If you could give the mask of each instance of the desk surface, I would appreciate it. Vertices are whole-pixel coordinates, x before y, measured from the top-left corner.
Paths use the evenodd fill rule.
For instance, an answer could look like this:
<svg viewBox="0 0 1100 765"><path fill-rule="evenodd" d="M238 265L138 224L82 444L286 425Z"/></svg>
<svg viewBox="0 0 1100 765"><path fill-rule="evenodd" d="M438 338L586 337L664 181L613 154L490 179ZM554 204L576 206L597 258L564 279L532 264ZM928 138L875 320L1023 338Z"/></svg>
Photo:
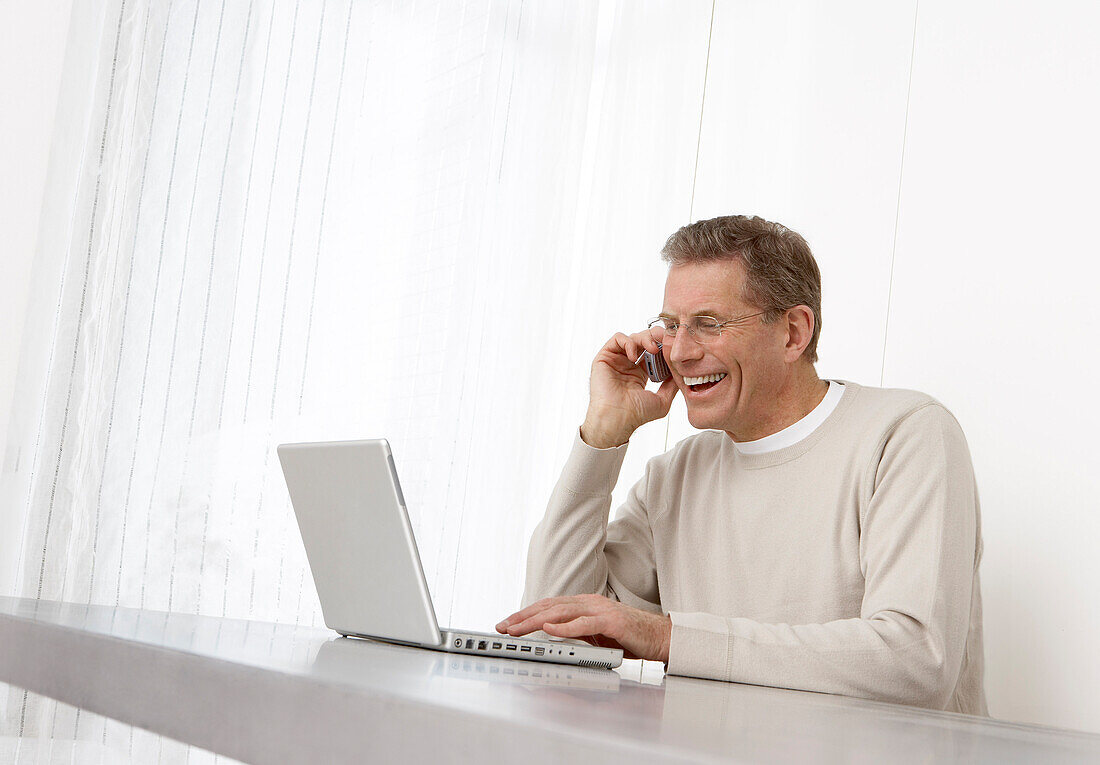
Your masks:
<svg viewBox="0 0 1100 765"><path fill-rule="evenodd" d="M0 680L241 760L252 762L332 762L400 758L411 762L443 757L448 761L496 760L638 762L725 761L881 761L1100 762L1100 736L819 694L675 677L645 678L634 665L616 672L450 654L338 637L327 630L218 618L0 597Z"/></svg>

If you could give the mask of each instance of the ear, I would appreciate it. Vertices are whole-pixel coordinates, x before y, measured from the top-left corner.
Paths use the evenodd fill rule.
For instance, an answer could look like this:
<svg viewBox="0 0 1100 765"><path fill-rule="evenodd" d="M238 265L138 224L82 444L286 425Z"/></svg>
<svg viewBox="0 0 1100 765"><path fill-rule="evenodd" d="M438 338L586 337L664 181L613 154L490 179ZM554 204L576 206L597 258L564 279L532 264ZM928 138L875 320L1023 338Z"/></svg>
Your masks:
<svg viewBox="0 0 1100 765"><path fill-rule="evenodd" d="M792 363L801 358L813 335L815 324L815 319L812 309L804 305L799 305L786 311L783 321L786 330L785 361Z"/></svg>

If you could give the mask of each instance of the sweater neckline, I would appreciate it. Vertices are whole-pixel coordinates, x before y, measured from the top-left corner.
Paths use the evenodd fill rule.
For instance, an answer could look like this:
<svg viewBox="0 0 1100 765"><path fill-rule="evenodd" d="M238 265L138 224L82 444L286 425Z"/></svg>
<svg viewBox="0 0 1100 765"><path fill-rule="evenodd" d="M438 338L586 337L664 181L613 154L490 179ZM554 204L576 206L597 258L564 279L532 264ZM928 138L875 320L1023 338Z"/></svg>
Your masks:
<svg viewBox="0 0 1100 765"><path fill-rule="evenodd" d="M795 444L773 451L760 454L742 453L737 450L735 442L725 433L721 433L724 442L740 466L746 469L759 469L779 465L797 458L806 453L837 427L837 423L843 418L861 392L862 386L847 380L836 380L845 386L844 394L828 417L810 434Z"/></svg>
<svg viewBox="0 0 1100 765"><path fill-rule="evenodd" d="M845 389L844 383L834 380L825 380L828 387L825 396L811 411L794 423L775 433L748 442L735 442L735 447L740 454L761 454L779 450L808 438L815 430L823 424L842 399Z"/></svg>

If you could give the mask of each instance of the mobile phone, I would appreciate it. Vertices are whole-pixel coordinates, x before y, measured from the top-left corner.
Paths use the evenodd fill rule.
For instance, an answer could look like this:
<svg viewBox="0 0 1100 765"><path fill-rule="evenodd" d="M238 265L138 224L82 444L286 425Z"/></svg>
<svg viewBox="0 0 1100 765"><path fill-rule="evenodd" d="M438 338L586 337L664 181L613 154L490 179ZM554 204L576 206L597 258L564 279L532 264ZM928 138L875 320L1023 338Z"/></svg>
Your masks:
<svg viewBox="0 0 1100 765"><path fill-rule="evenodd" d="M658 344L659 352L656 356L647 351L643 352L643 358L647 374L651 381L659 383L670 377L670 371L661 351L662 345Z"/></svg>

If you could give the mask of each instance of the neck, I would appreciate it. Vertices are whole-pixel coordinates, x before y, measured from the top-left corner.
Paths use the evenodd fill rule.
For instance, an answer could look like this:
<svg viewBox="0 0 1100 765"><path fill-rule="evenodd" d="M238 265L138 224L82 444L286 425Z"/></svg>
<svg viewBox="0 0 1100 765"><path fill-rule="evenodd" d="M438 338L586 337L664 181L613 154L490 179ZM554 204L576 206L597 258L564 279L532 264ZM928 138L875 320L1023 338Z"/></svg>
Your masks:
<svg viewBox="0 0 1100 765"><path fill-rule="evenodd" d="M774 434L799 421L820 404L828 390L828 383L818 378L813 365L805 364L786 379L776 395L769 397L770 401L767 410L751 424L735 432L725 431L733 440L739 442L753 441Z"/></svg>

